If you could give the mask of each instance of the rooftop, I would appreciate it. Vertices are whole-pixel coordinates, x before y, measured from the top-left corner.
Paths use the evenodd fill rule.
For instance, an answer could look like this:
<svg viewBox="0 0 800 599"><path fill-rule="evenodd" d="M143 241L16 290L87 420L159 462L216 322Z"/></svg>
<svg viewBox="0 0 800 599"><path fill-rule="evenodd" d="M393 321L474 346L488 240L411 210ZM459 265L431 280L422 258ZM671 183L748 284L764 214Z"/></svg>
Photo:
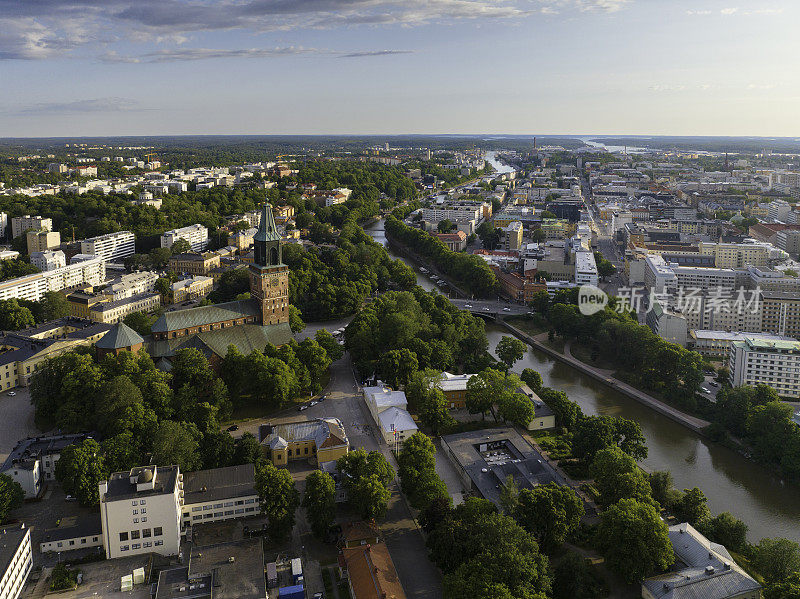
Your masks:
<svg viewBox="0 0 800 599"><path fill-rule="evenodd" d="M146 496L169 494L174 492L178 480L179 470L178 466L157 467L153 466L143 467L138 467L126 472L119 472L111 474L107 482L107 491L100 501L115 501ZM143 485L148 485L149 488L137 489ZM154 470L155 481L151 478ZM131 482L132 478L138 482ZM148 480L147 473L151 475Z"/></svg>
<svg viewBox="0 0 800 599"><path fill-rule="evenodd" d="M341 421L337 418L321 418L313 420L282 424L267 428L272 430L265 430L261 438L262 443L268 444L270 448L285 447L287 443L309 441L314 441L317 447L333 447L348 444L348 439Z"/></svg>
<svg viewBox="0 0 800 599"><path fill-rule="evenodd" d="M184 473L184 503L188 504L255 495L254 480L255 473L253 464L248 464Z"/></svg>
<svg viewBox="0 0 800 599"><path fill-rule="evenodd" d="M42 542L63 541L63 540L96 535L99 536L102 534L102 529L100 517L99 513L92 513L73 516L65 516L60 519L58 526L45 530Z"/></svg>
<svg viewBox="0 0 800 599"><path fill-rule="evenodd" d="M354 593L354 599L404 599L406 596L387 548L383 542L372 545L366 545L342 550L342 555L347 567L349 577Z"/></svg>
<svg viewBox="0 0 800 599"><path fill-rule="evenodd" d="M143 343L144 341L140 335L130 327L122 322L117 324L96 343L96 347L103 349L118 349L135 346Z"/></svg>
<svg viewBox="0 0 800 599"><path fill-rule="evenodd" d="M363 387L365 398L375 404L377 408L398 407L405 408L408 402L404 391L395 391L383 386Z"/></svg>
<svg viewBox="0 0 800 599"><path fill-rule="evenodd" d="M0 473L12 467L17 462L36 459L46 455L59 454L66 447L74 443L79 443L92 436L87 433L81 433L77 434L71 434L35 437L30 437L19 441L10 454L0 469Z"/></svg>
<svg viewBox="0 0 800 599"><path fill-rule="evenodd" d="M238 319L244 317L261 317L261 309L254 300L241 300L207 306L204 306L164 313L152 326L152 332L156 333L172 331Z"/></svg>
<svg viewBox="0 0 800 599"><path fill-rule="evenodd" d="M378 418L384 431L404 431L415 430L418 428L412 417L406 410L395 407L390 407L379 414Z"/></svg>
<svg viewBox="0 0 800 599"><path fill-rule="evenodd" d="M18 524L3 528L0 532L0 572L4 576L26 535L29 533L30 529L26 528L24 524Z"/></svg>

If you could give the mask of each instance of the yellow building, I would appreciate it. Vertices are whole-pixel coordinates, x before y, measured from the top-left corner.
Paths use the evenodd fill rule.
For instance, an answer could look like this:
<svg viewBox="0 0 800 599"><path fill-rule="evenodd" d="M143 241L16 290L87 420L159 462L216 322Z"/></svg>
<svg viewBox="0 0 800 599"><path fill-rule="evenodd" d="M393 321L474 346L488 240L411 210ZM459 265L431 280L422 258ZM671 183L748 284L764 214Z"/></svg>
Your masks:
<svg viewBox="0 0 800 599"><path fill-rule="evenodd" d="M170 295L172 303L178 303L204 296L212 290L214 281L213 277L203 276L196 276L194 277L178 281L172 284Z"/></svg>
<svg viewBox="0 0 800 599"><path fill-rule="evenodd" d="M134 312L150 312L161 306L161 299L159 294L155 293L143 293L131 297L113 301L104 301L96 303L91 306L89 318L94 321L102 323L117 323L123 320L125 316ZM103 296L105 300L108 300L107 296Z"/></svg>
<svg viewBox="0 0 800 599"><path fill-rule="evenodd" d="M61 233L43 230L41 231L28 231L26 235L28 254L35 252L43 252L49 250L58 248L61 245L60 234Z"/></svg>
<svg viewBox="0 0 800 599"><path fill-rule="evenodd" d="M761 245L741 243L714 243L700 242L699 249L701 255L711 255L715 257L715 266L718 268L726 268L731 269L742 268L748 265L759 267L767 267L769 258L769 251L766 246Z"/></svg>
<svg viewBox="0 0 800 599"><path fill-rule="evenodd" d="M94 305L107 299L101 294L97 294L81 291L77 291L67 295L67 300L69 305L70 315L77 318L90 319L91 310Z"/></svg>
<svg viewBox="0 0 800 599"><path fill-rule="evenodd" d="M220 255L215 252L205 252L201 253L184 253L175 255L170 258L168 264L168 271L176 274L207 275L211 270L220 266Z"/></svg>
<svg viewBox="0 0 800 599"><path fill-rule="evenodd" d="M268 458L277 466L286 466L290 461L305 460L317 466L322 463L337 460L349 452L349 441L341 421L337 418L323 418L314 420L283 424L270 427L262 432L262 442L268 453Z"/></svg>
<svg viewBox="0 0 800 599"><path fill-rule="evenodd" d="M47 359L75 349L80 346L92 346L110 330L112 326L80 319L68 317L47 323L36 328L17 332L6 332L0 339L0 389L5 391L20 386L27 386L31 375Z"/></svg>

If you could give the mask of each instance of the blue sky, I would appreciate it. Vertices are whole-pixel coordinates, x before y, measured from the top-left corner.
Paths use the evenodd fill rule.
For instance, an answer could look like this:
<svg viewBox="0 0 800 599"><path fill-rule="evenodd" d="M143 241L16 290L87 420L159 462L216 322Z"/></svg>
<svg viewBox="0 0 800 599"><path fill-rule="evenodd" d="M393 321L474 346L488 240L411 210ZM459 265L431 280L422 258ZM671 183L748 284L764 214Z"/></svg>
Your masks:
<svg viewBox="0 0 800 599"><path fill-rule="evenodd" d="M795 0L173 0L0 0L0 136L38 136L190 134L445 133L746 135L800 136L800 76L798 72L800 2Z"/></svg>

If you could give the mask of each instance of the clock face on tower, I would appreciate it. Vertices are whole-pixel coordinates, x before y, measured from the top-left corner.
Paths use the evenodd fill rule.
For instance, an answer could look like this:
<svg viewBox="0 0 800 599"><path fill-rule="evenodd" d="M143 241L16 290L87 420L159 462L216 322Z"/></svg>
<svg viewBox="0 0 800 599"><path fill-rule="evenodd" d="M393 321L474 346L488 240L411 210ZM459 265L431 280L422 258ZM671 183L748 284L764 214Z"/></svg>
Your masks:
<svg viewBox="0 0 800 599"><path fill-rule="evenodd" d="M274 288L275 287L279 285L279 281L277 278L273 278L271 282L271 284Z"/></svg>

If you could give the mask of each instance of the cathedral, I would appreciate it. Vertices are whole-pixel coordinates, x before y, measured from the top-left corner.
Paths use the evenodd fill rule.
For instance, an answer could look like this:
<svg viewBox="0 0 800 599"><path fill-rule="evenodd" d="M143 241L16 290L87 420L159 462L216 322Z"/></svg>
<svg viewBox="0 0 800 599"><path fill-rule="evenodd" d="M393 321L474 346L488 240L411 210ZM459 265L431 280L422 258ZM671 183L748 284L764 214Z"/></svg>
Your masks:
<svg viewBox="0 0 800 599"><path fill-rule="evenodd" d="M263 206L260 225L254 239L254 263L249 265L250 299L198 307L164 313L151 328L151 335L142 339L143 347L163 369L169 370L168 360L179 350L188 347L198 348L215 367L226 354L229 345L234 345L245 355L256 349L263 351L267 344L283 345L293 337L289 326L289 269L282 261L281 237L276 228L271 206L267 203ZM123 346L111 350L129 349Z"/></svg>

